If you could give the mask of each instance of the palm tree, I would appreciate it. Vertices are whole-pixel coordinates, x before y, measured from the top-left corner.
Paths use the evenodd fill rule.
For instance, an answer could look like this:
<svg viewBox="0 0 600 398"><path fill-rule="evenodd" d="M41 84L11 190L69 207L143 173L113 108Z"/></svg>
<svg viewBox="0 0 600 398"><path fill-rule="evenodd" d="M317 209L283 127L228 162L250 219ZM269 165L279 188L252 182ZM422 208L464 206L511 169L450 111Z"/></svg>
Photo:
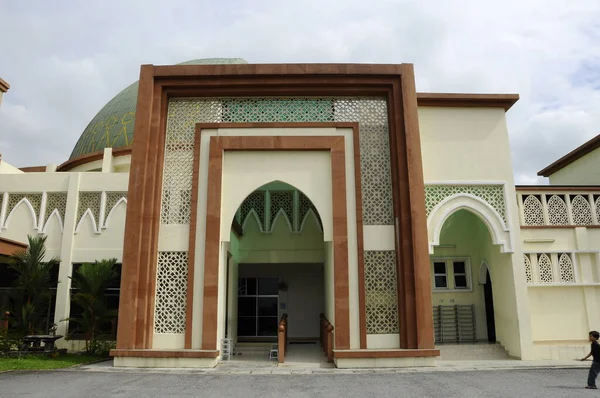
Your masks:
<svg viewBox="0 0 600 398"><path fill-rule="evenodd" d="M82 308L83 313L81 318L69 320L79 323L85 332L86 342L86 350L90 351L102 324L110 321L117 317L117 310L109 310L105 297L106 290L118 277L118 273L115 265L118 259L111 259L82 264L71 278L72 282L72 288L78 292L73 296L72 301Z"/></svg>
<svg viewBox="0 0 600 398"><path fill-rule="evenodd" d="M41 315L47 306L46 304L51 296L51 269L59 264L60 260L54 257L47 261L43 261L46 257L46 236L28 236L29 246L12 254L9 260L9 267L14 270L17 274L12 294L15 305L17 321L20 329L24 332L31 334L35 332L38 328L42 319Z"/></svg>

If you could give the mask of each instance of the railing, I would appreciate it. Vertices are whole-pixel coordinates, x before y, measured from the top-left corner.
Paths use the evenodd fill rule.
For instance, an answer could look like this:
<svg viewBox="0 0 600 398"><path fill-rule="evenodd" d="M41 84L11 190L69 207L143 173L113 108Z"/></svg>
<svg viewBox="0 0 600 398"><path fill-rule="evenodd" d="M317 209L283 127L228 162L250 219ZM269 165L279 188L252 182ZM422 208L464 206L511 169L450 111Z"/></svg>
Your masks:
<svg viewBox="0 0 600 398"><path fill-rule="evenodd" d="M547 226L551 227L594 226L600 225L600 187L561 187L545 186L543 187L517 187L517 198L519 209L521 225L527 227L534 227Z"/></svg>
<svg viewBox="0 0 600 398"><path fill-rule="evenodd" d="M285 359L285 355L288 341L288 314L283 314L280 320L278 330L278 351L277 355L279 363L283 363Z"/></svg>
<svg viewBox="0 0 600 398"><path fill-rule="evenodd" d="M445 305L443 306L433 306L434 334L436 343L452 343L477 342L476 328L475 309L473 305Z"/></svg>
<svg viewBox="0 0 600 398"><path fill-rule="evenodd" d="M320 313L320 342L329 363L333 363L333 332L334 328L332 324L328 321L324 314Z"/></svg>

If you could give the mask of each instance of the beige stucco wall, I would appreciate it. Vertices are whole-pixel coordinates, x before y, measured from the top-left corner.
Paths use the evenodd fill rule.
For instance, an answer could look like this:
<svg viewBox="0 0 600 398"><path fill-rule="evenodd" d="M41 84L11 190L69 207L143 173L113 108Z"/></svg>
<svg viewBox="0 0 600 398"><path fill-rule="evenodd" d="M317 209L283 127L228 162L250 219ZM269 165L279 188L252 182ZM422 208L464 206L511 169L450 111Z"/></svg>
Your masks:
<svg viewBox="0 0 600 398"><path fill-rule="evenodd" d="M474 108L420 107L418 111L423 161L423 169L425 181L462 181L466 180L489 181L513 181L513 170L507 129L505 112L503 108Z"/></svg>
<svg viewBox="0 0 600 398"><path fill-rule="evenodd" d="M48 173L0 174L0 183L2 198L2 206L0 210L0 237L27 243L27 235L46 235L47 257L55 256L60 258L59 279L54 321L57 326L57 334L66 335L67 325L63 320L69 317L70 307L70 277L72 273L73 263L92 262L113 257L122 260L123 243L126 207L126 198L109 208L106 199L107 192L119 192L126 193L128 188L128 174L100 173ZM55 213L46 218L46 202L52 193L62 193L67 195L66 209L64 217ZM87 192L92 194L99 204L96 222L82 208L82 215L78 211L80 195ZM26 195L14 208L8 208L10 194ZM41 202L29 202L28 195L41 195ZM67 347L68 343L60 339L57 345Z"/></svg>
<svg viewBox="0 0 600 398"><path fill-rule="evenodd" d="M524 252L534 254L546 253L554 262L560 253L569 253L572 259L575 275L575 282L571 283L556 282L549 284L540 283L537 271L536 261L532 261L533 282L528 285L528 294L530 298L532 334L535 359L570 359L583 356L588 348L587 337L589 330L600 329L600 232L599 228L574 227L572 228L547 228L521 229L521 237L524 242ZM553 271L557 278L559 271L555 262Z"/></svg>
<svg viewBox="0 0 600 398"><path fill-rule="evenodd" d="M524 279L522 263L522 240L518 239L519 233L519 219L505 112L503 108L480 108L420 107L419 112L424 178L426 184L439 185L502 185L505 192L506 222L479 200L467 195L446 199L428 216L428 229L431 251L438 242L440 230L448 216L458 209L471 209L485 222L481 226L492 238L478 240L480 258L485 258L490 267L495 296L503 299L494 302L496 318L497 339L501 342L511 355L527 359L531 358L532 347L528 297ZM481 264L472 262L473 267ZM478 328L478 334L484 331Z"/></svg>
<svg viewBox="0 0 600 398"><path fill-rule="evenodd" d="M585 155L559 170L550 176L549 179L551 185L600 185L600 148Z"/></svg>

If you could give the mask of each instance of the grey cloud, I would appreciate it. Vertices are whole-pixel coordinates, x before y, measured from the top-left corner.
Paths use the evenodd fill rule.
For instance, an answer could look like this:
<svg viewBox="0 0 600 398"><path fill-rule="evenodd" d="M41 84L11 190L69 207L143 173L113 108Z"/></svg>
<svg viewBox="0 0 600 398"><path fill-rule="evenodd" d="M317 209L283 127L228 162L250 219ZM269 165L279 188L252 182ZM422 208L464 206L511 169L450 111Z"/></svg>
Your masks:
<svg viewBox="0 0 600 398"><path fill-rule="evenodd" d="M247 2L240 0L219 2L180 0L165 2L152 1L48 2L38 0L29 2L4 2L0 4L0 15L4 16L0 31L3 42L0 76L13 85L0 108L0 148L6 160L19 166L62 162L67 158L79 135L98 110L117 93L137 78L141 63L170 64L203 57L242 57L251 62L333 62L414 63L418 90L450 92L517 92L523 97L507 115L517 183L542 182L535 175L537 171L596 134L600 115L597 68L600 49L597 45L600 3L592 0L570 1L541 0L490 2L456 0L438 1L300 1L291 3L272 0Z"/></svg>

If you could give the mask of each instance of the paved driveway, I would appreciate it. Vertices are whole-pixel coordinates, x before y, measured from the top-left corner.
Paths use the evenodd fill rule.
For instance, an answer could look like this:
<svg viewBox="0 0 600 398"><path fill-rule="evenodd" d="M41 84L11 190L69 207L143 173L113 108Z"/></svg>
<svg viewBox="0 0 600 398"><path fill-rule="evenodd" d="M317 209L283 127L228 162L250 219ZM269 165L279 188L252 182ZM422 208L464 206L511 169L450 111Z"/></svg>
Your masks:
<svg viewBox="0 0 600 398"><path fill-rule="evenodd" d="M13 372L0 374L0 397L6 397L74 398L113 397L142 397L146 398L161 397L279 397L467 397L471 398L488 397L580 397L599 396L600 392L584 390L587 371L583 369L530 370L406 373L402 374L351 374L331 375L326 374L304 375L221 375L181 373L89 372L75 370L40 372Z"/></svg>

